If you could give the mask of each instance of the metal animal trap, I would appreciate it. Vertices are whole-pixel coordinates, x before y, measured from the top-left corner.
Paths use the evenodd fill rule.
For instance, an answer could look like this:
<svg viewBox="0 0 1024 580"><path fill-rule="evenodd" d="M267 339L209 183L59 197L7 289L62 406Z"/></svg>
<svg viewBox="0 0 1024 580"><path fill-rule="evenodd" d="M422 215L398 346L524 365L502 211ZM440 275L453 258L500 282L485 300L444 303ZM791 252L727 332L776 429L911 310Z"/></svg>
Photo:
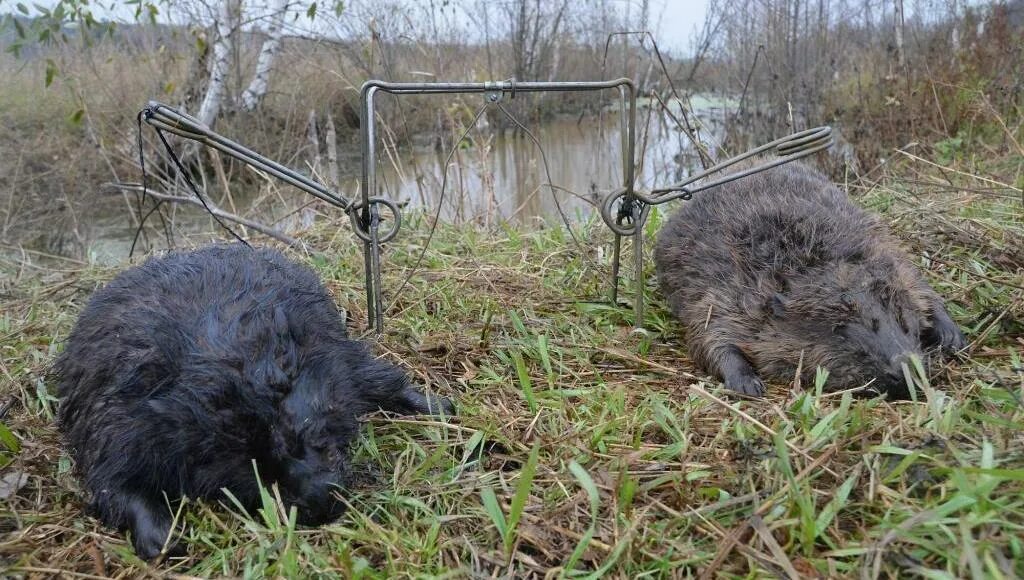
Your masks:
<svg viewBox="0 0 1024 580"><path fill-rule="evenodd" d="M359 200L351 200L321 184L220 135L190 116L159 102L151 101L142 112L143 119L154 128L202 143L264 171L344 211L350 218L354 233L362 241L367 299L368 325L382 334L384 326L384 308L381 279L381 246L396 237L401 226L401 211L396 201L372 195L376 188L376 126L375 97L380 91L396 95L423 94L482 94L485 102L478 116L488 107L497 107L514 122L519 123L500 103L507 96L513 97L518 93L619 90L623 184L605 195L600 205L602 218L614 234L611 301L617 304L622 238L633 237L636 294L634 308L636 325L641 327L643 319L643 225L651 206L678 199L688 200L696 192L795 160L825 149L832 144L831 128L826 126L795 133L732 158L696 174L681 182L647 192L635 190L636 90L632 79L620 78L606 81L552 82L521 82L514 80L479 83L398 83L375 80L366 81L361 89L361 187ZM762 153L775 153L775 158L757 166L702 183L697 183L741 161ZM389 215L390 226L382 231L382 210Z"/></svg>

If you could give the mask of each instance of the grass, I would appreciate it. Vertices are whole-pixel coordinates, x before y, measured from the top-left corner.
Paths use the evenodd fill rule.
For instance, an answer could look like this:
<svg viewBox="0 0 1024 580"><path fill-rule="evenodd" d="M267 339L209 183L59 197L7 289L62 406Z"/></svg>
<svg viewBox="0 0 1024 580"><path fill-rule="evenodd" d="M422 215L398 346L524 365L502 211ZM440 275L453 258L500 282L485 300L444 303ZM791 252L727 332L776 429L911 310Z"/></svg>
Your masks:
<svg viewBox="0 0 1024 580"><path fill-rule="evenodd" d="M851 190L864 204L883 212L910 247L972 342L971 357L932 372L912 371L916 401L895 403L827 391L827 372L800 389L774 384L764 401L733 400L689 363L674 324L651 283L645 333L632 332L631 310L607 305L609 234L594 221L581 226L582 250L560 229L440 227L420 271L391 307L379 352L405 365L426 388L456 397L460 416L449 421L370 416L353 459L358 477L345 495L349 510L337 523L315 529L296 527L293 515L269 488L257 513L247 513L231 501L188 504L179 515L189 558L156 566L136 560L124 537L83 514L80 491L52 424L55 404L45 374L85 299L117 270L63 263L41 271L11 269L0 317L0 403L7 411L0 428L4 499L0 512L0 560L14 577L233 576L258 577L458 577L492 575L551 577L824 576L1018 577L1024 574L1024 268L1024 215L1019 198L972 191L968 176L946 182L910 163L896 179L852 183ZM365 322L360 254L346 223L324 224L305 238L325 256L311 259L354 321ZM412 216L402 236L386 249L386 287L394 291L417 256L428 230L423 216ZM631 284L619 299L631 302Z"/></svg>

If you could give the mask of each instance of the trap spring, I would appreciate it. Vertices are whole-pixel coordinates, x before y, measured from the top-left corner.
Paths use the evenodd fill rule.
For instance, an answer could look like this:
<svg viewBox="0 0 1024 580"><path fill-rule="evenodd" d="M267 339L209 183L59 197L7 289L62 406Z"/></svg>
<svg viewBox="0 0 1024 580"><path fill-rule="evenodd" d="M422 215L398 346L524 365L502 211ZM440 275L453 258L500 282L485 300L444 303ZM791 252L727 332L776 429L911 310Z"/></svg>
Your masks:
<svg viewBox="0 0 1024 580"><path fill-rule="evenodd" d="M361 240L370 241L375 234L381 244L396 237L401 221L401 216L398 206L394 201L384 198L365 198L359 203L355 203L315 181L220 135L196 119L159 102L151 101L143 112L143 119L155 128L196 141L229 155L270 174L346 212L351 219L354 231ZM359 216L361 210L369 206L375 207L384 205L392 215L394 225L382 235L372 233L367 225Z"/></svg>
<svg viewBox="0 0 1024 580"><path fill-rule="evenodd" d="M353 201L315 181L218 134L196 119L159 102L151 101L142 112L143 120L157 129L199 142L264 171L344 211L349 217L355 234L363 243L368 322L379 334L383 332L384 310L381 280L381 245L395 238L403 221L398 204L387 198L372 195L376 189L376 129L375 94L384 92L396 95L470 93L482 94L486 103L498 106L506 95L514 98L516 93L619 90L623 185L605 195L600 208L603 219L614 233L612 303L617 304L622 237L633 236L636 293L634 307L636 327L643 326L643 224L651 206L677 199L690 199L693 193L806 156L831 146L831 128L821 127L793 134L734 157L676 184L646 192L635 190L636 90L631 79L621 78L607 81L553 82L518 82L514 80L480 83L397 83L374 80L367 81L361 88L361 119L362 175L360 200ZM773 151L777 159L698 185L693 184L751 156ZM390 225L382 231L381 207L387 211Z"/></svg>

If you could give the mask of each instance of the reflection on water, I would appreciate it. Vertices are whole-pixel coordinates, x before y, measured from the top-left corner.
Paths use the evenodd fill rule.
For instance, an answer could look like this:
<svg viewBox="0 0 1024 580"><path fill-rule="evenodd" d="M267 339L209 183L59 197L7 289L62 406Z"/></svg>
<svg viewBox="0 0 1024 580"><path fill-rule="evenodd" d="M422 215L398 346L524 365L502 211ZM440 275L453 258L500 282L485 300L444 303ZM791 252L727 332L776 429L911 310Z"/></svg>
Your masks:
<svg viewBox="0 0 1024 580"><path fill-rule="evenodd" d="M603 194L623 185L621 130L618 114L606 113L600 119L596 116L575 119L559 118L530 129L543 148L543 153L529 136L520 132L497 133L487 128L471 130L466 143L455 151L449 170L445 196L440 208L442 219L454 221L476 220L487 223L501 219L519 221L535 218L557 219L556 195L563 210L572 218L588 214ZM637 167L637 186L646 189L680 180L699 166L695 151L683 133L668 119L651 111L642 110L638 112ZM442 183L442 168L450 151L425 148L395 152L382 152L378 165L378 195L392 197L432 211L438 207ZM554 193L546 186L545 159L552 183L557 187ZM709 114L703 122L713 133L717 125Z"/></svg>

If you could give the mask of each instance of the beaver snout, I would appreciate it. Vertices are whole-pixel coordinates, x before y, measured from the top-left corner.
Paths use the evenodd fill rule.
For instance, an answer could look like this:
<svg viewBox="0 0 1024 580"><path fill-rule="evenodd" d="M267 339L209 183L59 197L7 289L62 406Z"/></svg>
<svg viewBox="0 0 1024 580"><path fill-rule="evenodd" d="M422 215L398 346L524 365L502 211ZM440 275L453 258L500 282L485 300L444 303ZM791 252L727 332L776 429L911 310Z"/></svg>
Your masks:
<svg viewBox="0 0 1024 580"><path fill-rule="evenodd" d="M912 357L921 357L920 353L912 351L906 351L891 357L884 369L876 378L876 386L879 391L888 394L891 399L909 399L909 390L907 384L907 374L904 369L909 370L913 366Z"/></svg>
<svg viewBox="0 0 1024 580"><path fill-rule="evenodd" d="M284 499L286 504L290 503L296 506L298 514L297 523L306 526L317 526L333 520L340 516L344 511L344 505L335 495L341 488L339 478L330 473L321 473L306 481L292 487Z"/></svg>

